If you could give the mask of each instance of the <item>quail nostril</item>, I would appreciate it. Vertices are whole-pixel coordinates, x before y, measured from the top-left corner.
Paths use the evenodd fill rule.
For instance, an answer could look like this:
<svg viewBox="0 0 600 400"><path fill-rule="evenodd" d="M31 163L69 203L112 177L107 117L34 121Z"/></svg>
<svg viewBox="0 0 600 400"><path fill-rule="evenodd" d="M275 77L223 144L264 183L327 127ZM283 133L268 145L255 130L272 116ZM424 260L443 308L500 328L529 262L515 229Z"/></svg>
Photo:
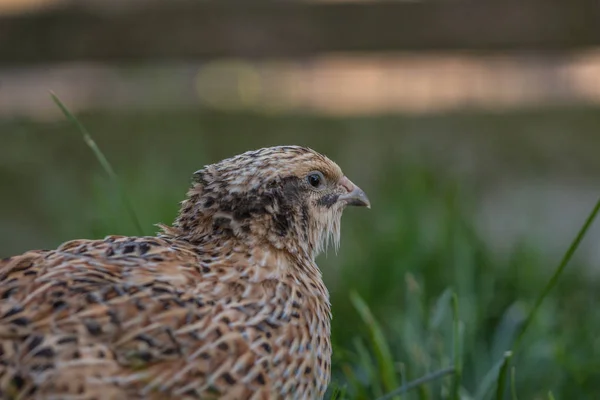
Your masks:
<svg viewBox="0 0 600 400"><path fill-rule="evenodd" d="M352 192L355 188L355 185L345 176L343 176L340 180L340 185L345 188L348 193Z"/></svg>

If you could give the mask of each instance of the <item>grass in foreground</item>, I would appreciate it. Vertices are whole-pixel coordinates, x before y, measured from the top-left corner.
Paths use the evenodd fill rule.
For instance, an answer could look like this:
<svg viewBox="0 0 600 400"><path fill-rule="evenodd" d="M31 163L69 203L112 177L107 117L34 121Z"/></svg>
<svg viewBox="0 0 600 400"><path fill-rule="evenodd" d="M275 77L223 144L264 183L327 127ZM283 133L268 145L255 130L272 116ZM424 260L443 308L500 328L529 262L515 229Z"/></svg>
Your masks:
<svg viewBox="0 0 600 400"><path fill-rule="evenodd" d="M566 272L566 267L598 213L600 204L596 204L562 259L550 275L537 261L533 251L518 248L508 261L497 260L477 238L457 200L443 201L448 190L458 197L455 191L441 185L431 185L424 194L411 184L417 171L408 172L396 187L402 187L403 195L393 197L407 199L403 205L390 205L385 211L399 220L391 231L374 238L370 232L357 241L365 240L369 249L367 257L358 252L348 256L342 281L333 293L334 315L334 342L338 347L336 364L339 368L336 383L344 387L347 399L385 399L393 379L406 383L424 376L436 376L402 397L410 399L525 399L546 398L549 389L561 398L595 398L600 391L600 366L593 357L594 332L600 325L600 319L586 312L586 307L598 300L595 291L599 282L589 282L575 270ZM353 294L354 310L347 305L348 290L356 290L363 295L359 302ZM418 219L433 215L438 224L427 230ZM360 324L357 314L362 317L363 333L355 330ZM453 373L443 376L440 371L448 371L451 366Z"/></svg>

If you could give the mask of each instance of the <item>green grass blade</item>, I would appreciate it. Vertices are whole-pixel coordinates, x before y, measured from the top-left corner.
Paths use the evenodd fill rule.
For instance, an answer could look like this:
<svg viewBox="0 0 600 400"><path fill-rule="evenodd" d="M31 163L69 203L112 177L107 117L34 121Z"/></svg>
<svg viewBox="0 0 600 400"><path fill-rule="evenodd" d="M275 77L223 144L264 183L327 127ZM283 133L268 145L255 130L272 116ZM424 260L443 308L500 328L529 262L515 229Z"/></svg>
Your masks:
<svg viewBox="0 0 600 400"><path fill-rule="evenodd" d="M453 291L448 287L439 297L432 312L432 316L430 321L430 325L431 329L439 329L444 321L449 308L448 307L452 300Z"/></svg>
<svg viewBox="0 0 600 400"><path fill-rule="evenodd" d="M512 352L506 352L505 354L504 361L498 375L496 393L496 400L504 400L504 391L506 387L506 381L508 368L510 361L512 357Z"/></svg>
<svg viewBox="0 0 600 400"><path fill-rule="evenodd" d="M551 390L550 392L549 390L548 395L548 399L551 400L555 400L555 398Z"/></svg>
<svg viewBox="0 0 600 400"><path fill-rule="evenodd" d="M407 367L405 363L400 363L398 370L399 374L400 372L401 382L401 386L405 386L408 383L407 378Z"/></svg>
<svg viewBox="0 0 600 400"><path fill-rule="evenodd" d="M114 185L121 198L123 205L130 217L139 235L144 235L143 230L138 217L134 210L131 202L125 191L120 184L117 175L108 160L85 127L81 123L62 102L54 92L50 91L51 98L63 113L67 119L75 125L82 135L85 143L88 145L107 174Z"/></svg>
<svg viewBox="0 0 600 400"><path fill-rule="evenodd" d="M353 370L351 365L347 364L342 365L342 370L352 390L353 396L352 398L356 400L368 399L365 386L359 380ZM345 385L345 391L348 389Z"/></svg>
<svg viewBox="0 0 600 400"><path fill-rule="evenodd" d="M459 314L458 299L457 295L453 292L451 297L451 301L453 320L453 347L454 369L454 375L452 391L452 398L455 400L460 400L460 389L462 377L462 340L461 335Z"/></svg>
<svg viewBox="0 0 600 400"><path fill-rule="evenodd" d="M588 216L585 222L572 242L552 276L537 299L532 309L528 315L516 339L513 348L515 352L518 348L524 335L534 319L543 301L550 292L556 285L565 268L568 264L592 224L596 218L598 213L600 210L600 199L598 199L594 207Z"/></svg>
<svg viewBox="0 0 600 400"><path fill-rule="evenodd" d="M474 397L475 400L484 400L489 394L496 383L501 370L505 366L506 360L512 356L512 352L508 351L504 355L502 359L495 363L494 365L483 378L480 384Z"/></svg>
<svg viewBox="0 0 600 400"><path fill-rule="evenodd" d="M375 396L379 396L386 392L381 387L381 383L379 379L379 375L377 371L377 367L372 359L371 354L368 350L366 346L361 339L357 337L354 341L355 348L360 361L360 365L366 374L368 378L368 382L370 382Z"/></svg>
<svg viewBox="0 0 600 400"><path fill-rule="evenodd" d="M341 388L338 386L336 386L333 391L333 393L331 397L331 400L344 400L346 395L346 389L345 387Z"/></svg>
<svg viewBox="0 0 600 400"><path fill-rule="evenodd" d="M447 375L455 373L454 367L450 367L435 372L422 377L412 381L383 396L376 400L388 400L396 396L407 393L411 390L419 387L427 383L441 378Z"/></svg>
<svg viewBox="0 0 600 400"><path fill-rule="evenodd" d="M368 306L360 296L355 292L351 292L350 297L351 301L369 330L370 338L375 354L380 374L386 391L390 391L399 386L395 371L394 364L388 344L378 323L372 314Z"/></svg>
<svg viewBox="0 0 600 400"><path fill-rule="evenodd" d="M515 369L514 365L511 369L511 400L518 400L516 389Z"/></svg>

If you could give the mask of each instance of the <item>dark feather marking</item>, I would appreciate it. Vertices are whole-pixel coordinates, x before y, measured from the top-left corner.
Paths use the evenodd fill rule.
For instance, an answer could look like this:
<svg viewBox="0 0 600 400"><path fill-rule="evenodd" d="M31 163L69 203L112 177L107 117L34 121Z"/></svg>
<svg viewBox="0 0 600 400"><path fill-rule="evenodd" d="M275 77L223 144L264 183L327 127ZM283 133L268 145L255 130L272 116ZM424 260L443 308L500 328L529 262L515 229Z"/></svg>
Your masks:
<svg viewBox="0 0 600 400"><path fill-rule="evenodd" d="M3 318L7 318L11 316L15 315L23 311L23 307L17 305L17 306L12 307L3 317Z"/></svg>
<svg viewBox="0 0 600 400"><path fill-rule="evenodd" d="M336 194L329 194L324 196L323 196L316 201L317 206L323 206L327 208L331 208L337 201L340 195Z"/></svg>
<svg viewBox="0 0 600 400"><path fill-rule="evenodd" d="M19 326L27 326L30 322L31 321L27 318L23 317L19 317L11 321L12 323L13 324Z"/></svg>
<svg viewBox="0 0 600 400"><path fill-rule="evenodd" d="M35 335L34 337L33 335L27 347L28 351L31 351L37 347L43 342L44 338L43 336L39 335Z"/></svg>
<svg viewBox="0 0 600 400"><path fill-rule="evenodd" d="M55 353L53 349L49 347L45 347L35 352L33 355L35 357L51 358L54 357Z"/></svg>

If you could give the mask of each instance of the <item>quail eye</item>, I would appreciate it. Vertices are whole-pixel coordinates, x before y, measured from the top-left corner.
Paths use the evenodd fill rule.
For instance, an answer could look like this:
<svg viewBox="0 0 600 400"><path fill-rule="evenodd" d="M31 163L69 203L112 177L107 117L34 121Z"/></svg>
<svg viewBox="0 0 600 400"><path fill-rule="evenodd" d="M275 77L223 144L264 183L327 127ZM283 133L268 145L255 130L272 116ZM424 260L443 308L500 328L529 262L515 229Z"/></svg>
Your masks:
<svg viewBox="0 0 600 400"><path fill-rule="evenodd" d="M315 188L320 188L323 184L325 179L324 178L323 174L319 172L312 172L307 176L307 180L310 185Z"/></svg>

